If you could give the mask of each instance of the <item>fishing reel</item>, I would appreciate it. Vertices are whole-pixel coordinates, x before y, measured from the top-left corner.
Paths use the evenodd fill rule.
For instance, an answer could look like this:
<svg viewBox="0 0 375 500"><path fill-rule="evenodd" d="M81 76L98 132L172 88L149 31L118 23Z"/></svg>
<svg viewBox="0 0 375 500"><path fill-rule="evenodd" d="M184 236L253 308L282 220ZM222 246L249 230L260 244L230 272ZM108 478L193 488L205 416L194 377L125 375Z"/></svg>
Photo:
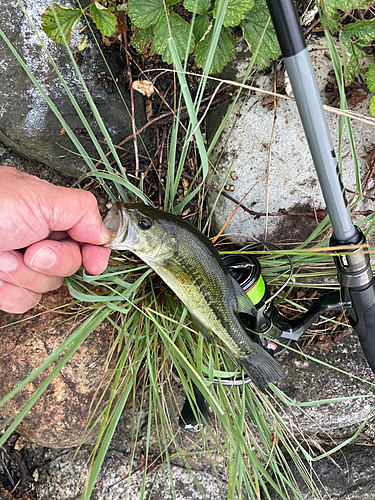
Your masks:
<svg viewBox="0 0 375 500"><path fill-rule="evenodd" d="M297 341L319 316L326 313L352 308L352 300L343 300L342 292L338 291L327 293L320 297L308 311L294 319L288 319L279 312L275 304L275 300L282 290L286 288L293 274L293 265L291 259L287 256L290 266L288 277L284 283L273 295L261 273L261 266L258 260L254 255L242 254L234 254L223 257L223 262L230 274L240 285L254 305L254 314L238 313L248 334L254 342L259 343L271 356L276 356L293 342ZM197 406L202 417L198 423L190 402L187 398L180 414L179 424L182 428L189 431L197 432L204 427L204 421L208 417L204 398L195 385L192 384ZM243 379L235 380L226 378L214 379L211 383L227 386L243 385L251 382L251 378L247 377Z"/></svg>
<svg viewBox="0 0 375 500"><path fill-rule="evenodd" d="M328 312L343 310L351 308L351 300L343 301L339 291L327 293L320 297L308 311L293 320L287 318L278 311L275 305L275 300L278 294L287 286L293 273L293 265L289 258L290 268L289 277L276 293L271 295L267 284L261 274L261 267L259 261L253 255L241 255L237 254L224 257L223 262L231 275L241 286L255 306L254 315L239 313L240 317L248 332L253 332L254 340L261 344L264 349L274 356L278 354L292 341L297 341L319 316Z"/></svg>

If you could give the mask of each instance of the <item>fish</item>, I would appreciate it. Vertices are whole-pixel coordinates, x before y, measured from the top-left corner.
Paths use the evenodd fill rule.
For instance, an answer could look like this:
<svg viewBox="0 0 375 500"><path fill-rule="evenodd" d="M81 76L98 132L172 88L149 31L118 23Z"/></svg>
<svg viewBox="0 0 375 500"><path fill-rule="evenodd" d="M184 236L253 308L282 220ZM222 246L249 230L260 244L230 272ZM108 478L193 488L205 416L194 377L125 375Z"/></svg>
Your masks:
<svg viewBox="0 0 375 500"><path fill-rule="evenodd" d="M103 222L111 234L111 241L104 246L111 249L131 251L155 271L172 290L186 307L198 331L211 343L215 340L215 336L221 340L232 355L258 388L262 390L266 389L269 383L282 380L285 376L283 368L258 344L252 340L243 327L237 312L252 314L255 307L242 288L229 273L222 261L216 248L204 234L192 224L174 215L143 204L134 204L114 203Z"/></svg>

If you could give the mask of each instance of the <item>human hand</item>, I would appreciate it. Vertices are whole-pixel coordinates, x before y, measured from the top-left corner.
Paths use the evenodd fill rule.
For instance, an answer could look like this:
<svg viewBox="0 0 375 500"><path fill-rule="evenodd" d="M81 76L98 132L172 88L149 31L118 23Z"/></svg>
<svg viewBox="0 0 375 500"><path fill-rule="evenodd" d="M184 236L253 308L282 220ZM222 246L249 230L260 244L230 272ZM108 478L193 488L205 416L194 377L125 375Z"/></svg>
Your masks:
<svg viewBox="0 0 375 500"><path fill-rule="evenodd" d="M107 266L110 250L99 246L109 241L110 235L102 222L95 198L91 193L82 190L59 187L30 175L19 172L14 168L0 166L0 310L12 313L22 313L33 307L39 302L42 293L56 289L62 285L64 277L74 274L83 264L89 274L99 275Z"/></svg>

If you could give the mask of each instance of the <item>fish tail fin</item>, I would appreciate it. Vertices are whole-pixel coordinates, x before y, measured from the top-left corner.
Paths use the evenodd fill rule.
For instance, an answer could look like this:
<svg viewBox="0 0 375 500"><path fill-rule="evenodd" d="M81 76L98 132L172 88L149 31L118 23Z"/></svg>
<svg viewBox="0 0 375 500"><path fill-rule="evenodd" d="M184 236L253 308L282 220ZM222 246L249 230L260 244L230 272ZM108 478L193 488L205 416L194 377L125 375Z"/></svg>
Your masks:
<svg viewBox="0 0 375 500"><path fill-rule="evenodd" d="M285 378L286 374L282 367L278 364L272 356L268 353L258 344L253 344L254 351L250 354L240 357L239 361L245 371L251 378L254 383L259 389L264 390L267 388L269 383L279 381Z"/></svg>

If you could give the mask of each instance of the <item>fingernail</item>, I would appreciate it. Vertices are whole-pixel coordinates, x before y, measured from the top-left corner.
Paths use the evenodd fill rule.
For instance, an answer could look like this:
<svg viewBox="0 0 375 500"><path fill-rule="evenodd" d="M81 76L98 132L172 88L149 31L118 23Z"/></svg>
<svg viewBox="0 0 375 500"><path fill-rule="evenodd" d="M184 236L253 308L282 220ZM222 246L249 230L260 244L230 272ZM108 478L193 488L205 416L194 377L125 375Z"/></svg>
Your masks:
<svg viewBox="0 0 375 500"><path fill-rule="evenodd" d="M102 225L101 230L103 235L105 239L106 240L102 243L108 243L110 241L111 237L111 236L106 226L105 226L103 222Z"/></svg>
<svg viewBox="0 0 375 500"><path fill-rule="evenodd" d="M16 256L10 252L2 252L4 253L0 253L0 271L6 272L10 272L15 270L18 266L18 262Z"/></svg>
<svg viewBox="0 0 375 500"><path fill-rule="evenodd" d="M55 263L57 259L57 255L51 248L47 247L42 247L33 257L30 263L30 267L35 269L46 270L50 269Z"/></svg>

